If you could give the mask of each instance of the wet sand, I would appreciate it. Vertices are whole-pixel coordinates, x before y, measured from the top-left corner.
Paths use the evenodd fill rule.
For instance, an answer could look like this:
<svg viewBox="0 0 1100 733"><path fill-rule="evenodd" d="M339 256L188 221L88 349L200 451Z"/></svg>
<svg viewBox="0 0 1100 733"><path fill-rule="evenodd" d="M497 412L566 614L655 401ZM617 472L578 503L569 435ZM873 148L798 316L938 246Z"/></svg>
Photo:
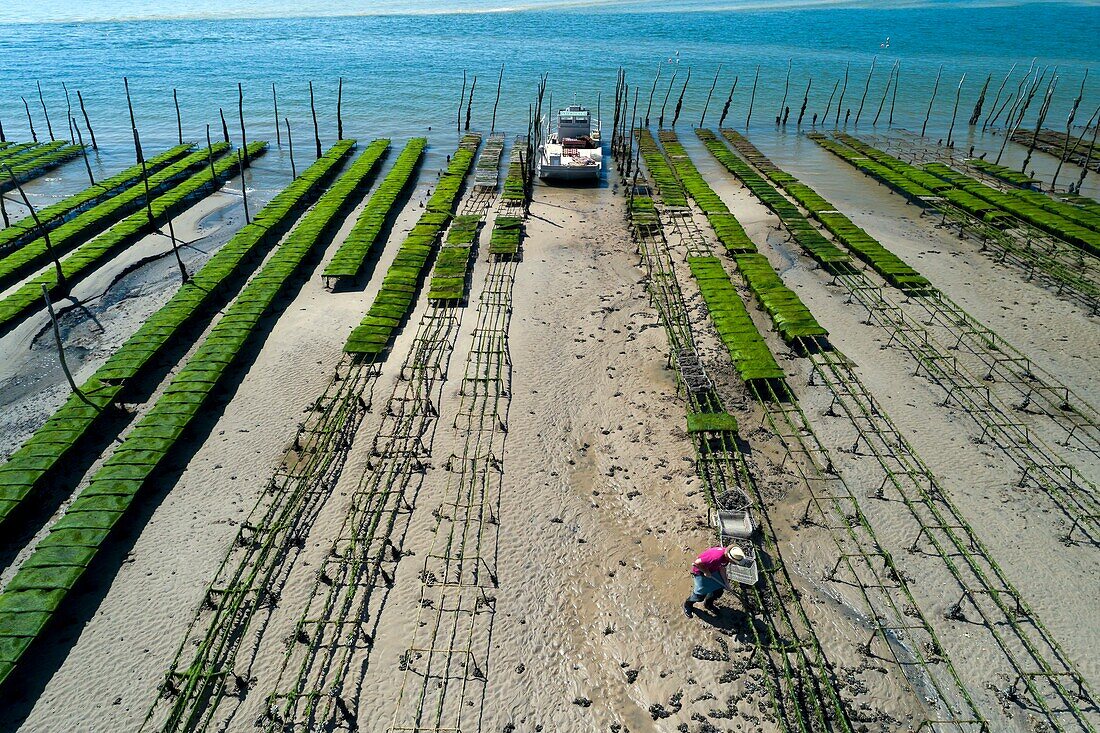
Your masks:
<svg viewBox="0 0 1100 733"><path fill-rule="evenodd" d="M481 698L481 730L697 731L775 729L765 688L752 668L747 610L727 596L717 617L683 618L679 606L690 587L688 564L712 539L666 342L625 224L622 196L611 188L574 190L538 186L514 283L511 334L512 377L494 562L498 581ZM46 649L40 696L0 714L0 729L129 730L139 728L202 596L243 520L288 449L298 423L334 372L344 339L370 303L401 236L411 227L434 171L428 170L394 226L369 284L339 293L324 291L318 274L354 220L354 211L321 260L270 324L255 356L206 416L201 442L191 445L138 512L143 524L124 534L112 551L114 574L90 583L75 622ZM774 228L776 219L714 163L686 130L681 136L702 172L859 372L1091 684L1100 684L1100 665L1090 645L1100 628L1091 600L1100 594L1095 552L1057 541L1044 499L1014 489L1012 471L1000 453L975 441L972 423L946 407L898 348L886 348L882 330L862 324L860 311ZM761 146L774 160L811 185L972 313L1093 403L1098 403L1096 319L981 256L883 189L803 139L792 145ZM742 429L783 557L841 688L869 731L913 730L923 708L896 666L863 654L867 624L851 591L822 580L837 552L826 530L799 524L808 489L782 463L782 451L760 423L759 408L734 376L693 286L679 271L707 367ZM444 462L453 447L451 422L487 263L485 230L470 301L454 343L430 459L409 514L402 552L365 661L355 715L362 730L385 730L394 716L422 586L420 575L448 480ZM384 366L340 479L322 506L256 651L247 692L234 704L228 730L252 730L276 684L285 644L369 461L370 441L426 306L422 298ZM951 659L984 708L1000 705L995 691L982 688L998 656L962 623L943 617L955 599L935 560L905 551L914 533L896 503L867 500L862 508L908 577L923 612L940 627ZM4 452L18 446L64 397L64 381L50 369L52 349L35 319L0 339L0 379L22 393L4 407ZM66 337L80 349L79 376L87 376L170 293L175 263L163 259L112 288L96 311L102 332L74 316ZM867 489L876 471L867 457L851 454L848 426L829 415L825 388L808 386L808 368L768 334L810 419L851 485ZM239 199L219 195L190 210L184 230L215 248L240 222ZM127 259L81 284L80 298L101 294ZM1029 730L1029 714L1012 707L1006 730Z"/></svg>

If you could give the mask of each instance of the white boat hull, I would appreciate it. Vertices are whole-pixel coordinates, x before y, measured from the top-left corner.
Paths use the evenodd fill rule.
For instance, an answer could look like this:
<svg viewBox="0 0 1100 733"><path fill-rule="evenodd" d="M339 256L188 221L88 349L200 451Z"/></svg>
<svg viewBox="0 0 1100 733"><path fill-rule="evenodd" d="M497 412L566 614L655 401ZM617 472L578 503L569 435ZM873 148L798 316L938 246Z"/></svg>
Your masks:
<svg viewBox="0 0 1100 733"><path fill-rule="evenodd" d="M581 166L557 166L544 164L539 167L538 175L540 179L547 180L580 181L598 181L600 177L601 165Z"/></svg>

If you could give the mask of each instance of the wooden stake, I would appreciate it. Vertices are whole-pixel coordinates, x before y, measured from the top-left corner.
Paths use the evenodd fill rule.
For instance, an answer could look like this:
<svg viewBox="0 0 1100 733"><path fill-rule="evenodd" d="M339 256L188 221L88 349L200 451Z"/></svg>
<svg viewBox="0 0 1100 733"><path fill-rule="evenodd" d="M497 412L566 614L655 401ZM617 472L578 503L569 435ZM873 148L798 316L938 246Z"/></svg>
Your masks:
<svg viewBox="0 0 1100 733"><path fill-rule="evenodd" d="M623 97L621 114L622 138L626 141L627 147L624 149L628 157L631 153L631 148L633 132L632 125L632 120L628 118L628 113L630 109L630 86L624 81Z"/></svg>
<svg viewBox="0 0 1100 733"><path fill-rule="evenodd" d="M322 155L322 149L319 134L319 130L315 108L314 93L312 82L311 80L309 84L310 100L311 110L315 135L315 146L316 158L319 159Z"/></svg>
<svg viewBox="0 0 1100 733"><path fill-rule="evenodd" d="M1042 74L1029 85L1026 95L1018 97L1012 109L1010 109L1005 121L1006 128L1002 144L995 162L999 164L1009 141L1021 125L1027 110L1039 86L1045 77L1046 69L1044 68ZM1011 122L1014 117L1016 122Z"/></svg>
<svg viewBox="0 0 1100 733"><path fill-rule="evenodd" d="M736 87L738 82L739 76L735 76L735 79L723 108L719 123L719 129L721 129L728 114L732 101Z"/></svg>
<svg viewBox="0 0 1100 733"><path fill-rule="evenodd" d="M225 118L223 109L219 107L219 112L223 133L223 141L226 143L231 143L230 138L228 130L227 123Z"/></svg>
<svg viewBox="0 0 1100 733"><path fill-rule="evenodd" d="M289 154L292 173L292 179L297 179L293 153L293 148L291 128L288 118L284 118L287 133Z"/></svg>
<svg viewBox="0 0 1100 733"><path fill-rule="evenodd" d="M720 63L713 79L712 85L709 90L708 94L700 120L699 127L702 128L704 124L706 116L713 93L715 89L722 66Z"/></svg>
<svg viewBox="0 0 1100 733"><path fill-rule="evenodd" d="M846 87L849 79L850 61L845 64L846 66L845 73L843 79L843 85L841 89L841 94L839 100L834 123L834 127L839 126L839 119L846 91Z"/></svg>
<svg viewBox="0 0 1100 733"><path fill-rule="evenodd" d="M55 140L50 121L47 108L45 104L40 82L36 82L36 83L41 105L47 125L49 135L51 142Z"/></svg>
<svg viewBox="0 0 1100 733"><path fill-rule="evenodd" d="M619 151L618 146L619 105L621 96L622 76L622 67L620 66L617 71L614 108L613 117L613 128L611 142L613 154L617 160ZM529 120L529 129L531 124L531 120ZM531 113L533 115L533 107Z"/></svg>
<svg viewBox="0 0 1100 733"><path fill-rule="evenodd" d="M463 82L456 119L456 130L461 132L462 118L462 111L465 100L465 92L467 81L467 73L466 69L463 69Z"/></svg>
<svg viewBox="0 0 1100 733"><path fill-rule="evenodd" d="M173 97L177 119L178 142L181 146L183 144L182 129L182 119L178 99L177 90L173 87Z"/></svg>
<svg viewBox="0 0 1100 733"><path fill-rule="evenodd" d="M240 149L238 149L237 152L239 171L241 177L242 195L246 224L250 224L250 216L247 198L245 175L245 160Z"/></svg>
<svg viewBox="0 0 1100 733"><path fill-rule="evenodd" d="M26 113L31 134L33 142L37 143L38 141L29 109L29 106L25 98L21 97L25 107Z"/></svg>
<svg viewBox="0 0 1100 733"><path fill-rule="evenodd" d="M79 140L79 144L84 162L85 162L90 184L94 186L95 182L88 158L86 147L84 145L81 131L80 131L75 119L71 118L70 119L71 130L74 126Z"/></svg>
<svg viewBox="0 0 1100 733"><path fill-rule="evenodd" d="M801 127L804 118L808 103L808 96L812 83L812 77L810 77L804 94L804 98L802 103L796 125Z"/></svg>
<svg viewBox="0 0 1100 733"><path fill-rule="evenodd" d="M1090 146L1086 155L1086 159L1080 173L1077 185L1077 191L1079 192L1084 181L1089 171L1093 153L1096 149L1097 143L1097 136L1100 131L1100 120L1093 128L1093 135ZM1093 116L1100 115L1100 108L1099 106Z"/></svg>
<svg viewBox="0 0 1100 733"><path fill-rule="evenodd" d="M684 95L691 76L691 68L689 65L687 76L682 87L674 112L674 115L671 126L674 129L681 111Z"/></svg>
<svg viewBox="0 0 1100 733"><path fill-rule="evenodd" d="M156 231L155 218L151 206L151 194L148 179L148 175L147 166L141 148L138 131L135 126L133 133L138 161L142 168L142 178L144 186L146 213L151 230Z"/></svg>
<svg viewBox="0 0 1100 733"><path fill-rule="evenodd" d="M898 65L899 61L897 59L888 76L887 83L876 114L874 119L871 125L876 126L884 107L884 103L892 85L893 77Z"/></svg>
<svg viewBox="0 0 1100 733"><path fill-rule="evenodd" d="M55 336L55 342L57 349L61 366L67 380L71 389L80 399L89 404L92 404L77 386L69 368L67 364L58 322L49 294L46 284L42 282L41 289L53 327L53 331Z"/></svg>
<svg viewBox="0 0 1100 733"><path fill-rule="evenodd" d="M861 115L869 89L870 83L872 79L873 73L877 60L877 56L874 56L865 85L865 89L861 99L859 107L856 114L855 125L858 126Z"/></svg>
<svg viewBox="0 0 1100 733"><path fill-rule="evenodd" d="M930 114L937 91L942 72L943 66L941 64L938 70L933 89L926 112L926 116L923 123L922 128L921 136L924 137Z"/></svg>
<svg viewBox="0 0 1100 733"><path fill-rule="evenodd" d="M1057 74L1053 74L1047 90L1037 118L1035 130L1025 158L1021 166L1021 172L1025 172L1032 156L1037 143L1037 138L1047 115L1052 99L1053 93L1059 78Z"/></svg>
<svg viewBox="0 0 1100 733"><path fill-rule="evenodd" d="M467 104L465 123L465 131L469 131L471 122L472 104L476 87L477 76L474 74L472 81L470 92Z"/></svg>
<svg viewBox="0 0 1100 733"><path fill-rule="evenodd" d="M93 152L94 151L98 150L97 142L94 136L94 132L90 124L90 120L84 104L80 90L77 90L78 101L85 121L86 126L89 131L91 139Z"/></svg>
<svg viewBox="0 0 1100 733"><path fill-rule="evenodd" d="M628 147L628 153L633 150L633 135L636 128L637 110L639 90L635 87L631 118L631 126ZM627 168L627 175L629 176L631 170L636 169L636 164L631 156L628 155Z"/></svg>
<svg viewBox="0 0 1100 733"><path fill-rule="evenodd" d="M1034 59L1032 65L1019 83L1015 95L1015 100L1009 108L1004 123L1006 129L1014 124L1012 121L1016 114L1017 110L1024 100L1025 96L1031 96L1024 91L1030 90L1033 80L1029 81L1034 70ZM1045 69L1043 73L1045 76Z"/></svg>
<svg viewBox="0 0 1100 733"><path fill-rule="evenodd" d="M501 90L504 70L504 64L502 63L498 79L498 86L497 86L492 115L491 128L490 133L495 132L495 122Z"/></svg>
<svg viewBox="0 0 1100 733"><path fill-rule="evenodd" d="M662 67L662 62L659 62L657 72L653 81L645 115L645 126L647 129L650 125L650 119L651 109L656 87L661 75Z"/></svg>
<svg viewBox="0 0 1100 733"><path fill-rule="evenodd" d="M241 148L243 155L243 160L248 163L247 139L243 109L243 85L239 81L238 86L238 105L239 119L242 137Z"/></svg>
<svg viewBox="0 0 1100 733"><path fill-rule="evenodd" d="M212 184L216 189L218 181L214 164L210 131L210 125L206 124L206 137L208 145L208 161L212 179L211 177Z"/></svg>
<svg viewBox="0 0 1100 733"><path fill-rule="evenodd" d="M955 104L954 103L952 118L947 137L947 147L952 148L952 140L953 130L955 125L959 103L961 96L961 90L967 74L964 73L961 78L957 90Z"/></svg>
<svg viewBox="0 0 1100 733"><path fill-rule="evenodd" d="M185 284L190 281L190 277L179 251L178 241L175 236L171 215L167 220L167 224L169 236L173 251L181 277L181 281Z"/></svg>
<svg viewBox="0 0 1100 733"><path fill-rule="evenodd" d="M10 219L7 213L5 204L4 203L4 199L2 195L0 195L0 218L3 222L5 228L11 225Z"/></svg>
<svg viewBox="0 0 1100 733"><path fill-rule="evenodd" d="M750 99L750 103L747 114L745 126L747 130L749 125L754 105L755 95L757 88L759 77L760 68L758 64L756 68L754 82Z"/></svg>
<svg viewBox="0 0 1100 733"><path fill-rule="evenodd" d="M663 128L663 123L668 100L679 70L673 72L673 74L670 80L668 88L664 97L658 122L658 128L659 130Z"/></svg>
<svg viewBox="0 0 1100 733"><path fill-rule="evenodd" d="M337 114L338 136L337 134L338 140L344 140L342 120L342 77L339 77L338 84Z"/></svg>
<svg viewBox="0 0 1100 733"><path fill-rule="evenodd" d="M784 111L789 90L790 77L793 63L793 58L789 58L783 97L776 118L776 125L778 126Z"/></svg>
<svg viewBox="0 0 1100 733"><path fill-rule="evenodd" d="M6 137L4 133L2 121L0 121L0 142L6 142Z"/></svg>
<svg viewBox="0 0 1100 733"><path fill-rule="evenodd" d="M1015 97L1015 92L1010 92L1010 93L994 116L989 125L993 125L1000 116L1004 109L1012 103Z"/></svg>
<svg viewBox="0 0 1100 733"><path fill-rule="evenodd" d="M12 169L9 165L4 165L8 175L23 201L35 223L36 229L41 232L48 253L54 264L59 289L63 292L67 292L68 288L66 279L57 254L53 248L49 233L42 225L35 209L16 178Z"/></svg>
<svg viewBox="0 0 1100 733"><path fill-rule="evenodd" d="M72 116L71 99L66 86L65 82L62 82L63 89L65 94L67 107L67 118L69 122L70 138L71 145L76 143L73 129L76 123Z"/></svg>
<svg viewBox="0 0 1100 733"><path fill-rule="evenodd" d="M124 85L132 131L134 140L136 161L142 164L143 157L136 126L136 119L128 86L128 79L124 76ZM148 186L146 181L146 191L148 200Z"/></svg>
<svg viewBox="0 0 1100 733"><path fill-rule="evenodd" d="M968 123L971 127L975 126L981 115L985 100L988 87L993 75L989 74L981 90Z"/></svg>
<svg viewBox="0 0 1100 733"><path fill-rule="evenodd" d="M998 90L989 112L983 122L983 132L989 123L991 117L996 109L1002 93L1017 64L1013 63Z"/></svg>
<svg viewBox="0 0 1100 733"><path fill-rule="evenodd" d="M1061 155L1050 185L1050 189L1053 190L1055 186L1063 164L1067 156L1073 121L1083 97L1083 93L1089 70L1086 68L1081 84L1079 92L1072 105L1071 110L1067 119L1066 130L1066 137Z"/></svg>
<svg viewBox="0 0 1100 733"><path fill-rule="evenodd" d="M272 82L272 90L274 111L275 129L277 140L277 146L281 148L281 133L280 129L278 108L277 101L276 85Z"/></svg>
<svg viewBox="0 0 1100 733"><path fill-rule="evenodd" d="M831 93L828 101L826 109L823 114L821 118L824 125L831 109L832 102L839 87L840 83L839 77L834 84L834 88Z"/></svg>
<svg viewBox="0 0 1100 733"><path fill-rule="evenodd" d="M899 58L895 72L894 91L892 97L888 123L892 127L897 94L898 89L900 85L900 60Z"/></svg>

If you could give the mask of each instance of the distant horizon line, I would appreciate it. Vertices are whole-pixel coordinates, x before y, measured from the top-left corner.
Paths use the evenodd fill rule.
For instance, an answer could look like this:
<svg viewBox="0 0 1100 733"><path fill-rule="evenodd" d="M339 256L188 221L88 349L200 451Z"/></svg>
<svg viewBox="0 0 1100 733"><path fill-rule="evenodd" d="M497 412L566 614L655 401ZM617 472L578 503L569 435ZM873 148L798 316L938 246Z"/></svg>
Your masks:
<svg viewBox="0 0 1100 733"><path fill-rule="evenodd" d="M140 22L231 20L300 20L368 17L427 17L457 15L499 15L511 13L538 13L567 10L581 10L614 14L640 13L645 14L730 12L753 12L787 10L882 10L1017 8L1036 5L1053 5L1100 8L1100 0L904 0L886 5L877 0L747 0L709 6L678 7L667 5L656 8L638 7L649 4L633 0L552 0L548 2L530 2L479 8L449 8L419 9L407 7L356 11L325 12L319 9L303 12L285 12L258 13L251 10L232 12L160 14L122 14L116 17L98 16L17 20L0 17L0 25L81 24Z"/></svg>

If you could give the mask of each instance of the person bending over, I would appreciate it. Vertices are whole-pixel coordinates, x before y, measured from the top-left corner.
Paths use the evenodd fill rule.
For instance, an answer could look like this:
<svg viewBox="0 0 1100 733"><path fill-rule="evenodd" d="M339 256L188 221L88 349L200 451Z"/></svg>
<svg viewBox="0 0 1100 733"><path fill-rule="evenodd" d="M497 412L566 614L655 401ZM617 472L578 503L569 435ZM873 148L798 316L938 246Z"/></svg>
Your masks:
<svg viewBox="0 0 1100 733"><path fill-rule="evenodd" d="M691 618L694 612L694 604L703 601L705 607L712 612L717 612L715 602L729 586L726 566L732 562L742 564L746 557L741 547L734 545L727 548L718 546L705 549L693 562L691 568L693 579L693 593L684 601L683 608L686 617Z"/></svg>

